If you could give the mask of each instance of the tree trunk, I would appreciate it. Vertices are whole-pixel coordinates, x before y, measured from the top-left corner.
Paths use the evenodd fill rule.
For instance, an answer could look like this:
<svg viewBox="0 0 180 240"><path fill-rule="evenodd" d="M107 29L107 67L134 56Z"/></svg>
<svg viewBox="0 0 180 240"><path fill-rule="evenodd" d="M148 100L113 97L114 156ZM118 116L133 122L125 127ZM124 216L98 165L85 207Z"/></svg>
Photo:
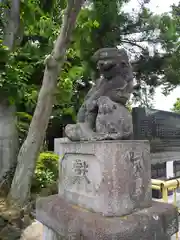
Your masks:
<svg viewBox="0 0 180 240"><path fill-rule="evenodd" d="M68 0L68 4L63 18L63 22L60 33L57 39L52 52L47 58L45 62L46 64L43 80L42 86L40 90L36 107L29 130L27 137L20 150L18 157L18 162L16 170L9 195L9 201L15 201L20 206L24 205L28 199L30 191L31 183L35 168L36 162L42 142L44 138L49 119L52 109L54 102L55 95L57 88L57 80L60 71L64 63L65 54L67 49L71 34L73 29L74 29L77 16L81 8L81 6L84 0Z"/></svg>
<svg viewBox="0 0 180 240"><path fill-rule="evenodd" d="M6 23L4 29L4 38L3 45L7 46L8 47L10 51L12 51L15 44L17 38L17 34L20 26L20 0L13 0L11 1L10 2L10 11L6 10L4 14L6 15Z"/></svg>
<svg viewBox="0 0 180 240"><path fill-rule="evenodd" d="M12 175L17 162L17 155L19 147L18 144L18 134L16 122L16 118L15 114L16 110L15 106L10 106L7 94L5 93L1 93L0 100L0 157L0 193L8 191L8 188L10 188L10 184L12 180ZM9 2L8 0L0 0L0 4L7 5L10 3L10 9L4 7L4 9L2 8L1 16L4 24L3 29L4 36L3 43L7 48L8 46L9 51L13 51L13 48L16 40L20 22L20 0L13 0Z"/></svg>
<svg viewBox="0 0 180 240"><path fill-rule="evenodd" d="M17 125L15 113L15 107L11 105L10 106L7 99L4 101L0 101L0 195L4 192L5 192L9 191L10 187L9 183L10 184L12 180L12 174L14 169L13 168L16 164L18 149L18 138Z"/></svg>

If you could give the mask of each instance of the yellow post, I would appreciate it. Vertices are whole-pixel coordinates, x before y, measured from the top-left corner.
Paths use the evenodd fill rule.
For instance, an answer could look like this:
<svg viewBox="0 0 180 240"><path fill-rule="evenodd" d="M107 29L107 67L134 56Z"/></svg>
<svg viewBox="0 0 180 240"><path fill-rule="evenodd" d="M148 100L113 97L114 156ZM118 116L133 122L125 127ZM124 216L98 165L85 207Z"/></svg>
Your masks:
<svg viewBox="0 0 180 240"><path fill-rule="evenodd" d="M151 183L152 189L156 189L161 191L162 193L162 197L163 201L168 203L168 190L173 190L174 194L173 194L174 196L173 203L178 209L176 195L176 191L179 187L180 189L180 178L175 178L177 179L174 179L166 181L155 179L151 179ZM178 231L176 234L176 240L180 239L178 237Z"/></svg>
<svg viewBox="0 0 180 240"><path fill-rule="evenodd" d="M176 190L175 188L173 192L174 198L173 202L174 206L176 206L178 210L177 203L177 199ZM176 236L176 240L180 239L178 237L178 235L179 235L177 231Z"/></svg>
<svg viewBox="0 0 180 240"><path fill-rule="evenodd" d="M162 193L162 197L164 202L168 202L168 188L163 185L165 184L161 184Z"/></svg>

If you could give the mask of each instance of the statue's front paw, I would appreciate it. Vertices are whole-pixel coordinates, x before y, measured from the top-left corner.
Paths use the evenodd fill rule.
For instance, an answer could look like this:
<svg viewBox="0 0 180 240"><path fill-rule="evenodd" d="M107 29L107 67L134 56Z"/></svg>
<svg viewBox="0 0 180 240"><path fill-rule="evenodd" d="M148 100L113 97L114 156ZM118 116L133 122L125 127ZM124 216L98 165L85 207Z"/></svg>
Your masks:
<svg viewBox="0 0 180 240"><path fill-rule="evenodd" d="M66 125L65 129L65 133L68 137L69 133L70 135L73 134L74 130L74 125L72 124L68 124L69 125Z"/></svg>
<svg viewBox="0 0 180 240"><path fill-rule="evenodd" d="M73 141L79 141L80 139L78 128L76 124L70 124L66 126L65 129L65 133L68 138Z"/></svg>

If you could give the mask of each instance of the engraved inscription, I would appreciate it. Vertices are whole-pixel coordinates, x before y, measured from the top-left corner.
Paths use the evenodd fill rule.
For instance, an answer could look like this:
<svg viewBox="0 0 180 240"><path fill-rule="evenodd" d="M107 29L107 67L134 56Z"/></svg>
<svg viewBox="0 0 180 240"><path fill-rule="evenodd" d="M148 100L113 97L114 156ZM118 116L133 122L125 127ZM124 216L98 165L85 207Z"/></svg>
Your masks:
<svg viewBox="0 0 180 240"><path fill-rule="evenodd" d="M133 164L135 169L135 173L140 172L143 168L142 164L141 159L143 159L143 152L139 153L136 153L136 156L134 152L130 151L129 154L129 158L130 160Z"/></svg>
<svg viewBox="0 0 180 240"><path fill-rule="evenodd" d="M80 160L82 159L78 159L74 161L73 165L73 169L75 173L79 176L84 176L88 171L88 164L84 161Z"/></svg>
<svg viewBox="0 0 180 240"><path fill-rule="evenodd" d="M83 177L89 185L90 181L87 176L86 173L88 173L88 164L84 161L83 161L80 159L76 159L73 163L73 171L75 172L76 176L74 184L77 180L78 183L80 183L80 181Z"/></svg>
<svg viewBox="0 0 180 240"><path fill-rule="evenodd" d="M68 193L77 193L80 195L84 195L94 197L98 192L102 179L102 172L100 163L94 155L82 154L66 154L63 159L62 164L62 168L61 175L62 181L59 188L59 191L64 194L65 192Z"/></svg>
<svg viewBox="0 0 180 240"><path fill-rule="evenodd" d="M143 169L143 158L144 160L143 152L135 152L132 150L131 150L127 153L127 157L130 162L131 163L133 168L132 169L132 174L134 178L134 182L133 186L131 186L133 189L131 197L132 199L135 198L136 198L142 194L144 192L142 191L143 185L142 175Z"/></svg>

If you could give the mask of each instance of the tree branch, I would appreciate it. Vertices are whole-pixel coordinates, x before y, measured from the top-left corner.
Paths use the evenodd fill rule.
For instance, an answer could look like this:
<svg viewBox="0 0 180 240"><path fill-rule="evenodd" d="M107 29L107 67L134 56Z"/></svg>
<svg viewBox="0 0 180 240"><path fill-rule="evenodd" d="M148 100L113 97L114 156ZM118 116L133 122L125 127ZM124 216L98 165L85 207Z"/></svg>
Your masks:
<svg viewBox="0 0 180 240"><path fill-rule="evenodd" d="M122 39L121 42L124 43L131 44L129 45L135 46L143 50L144 51L147 49L143 47L137 43L133 41L131 41L127 39Z"/></svg>

